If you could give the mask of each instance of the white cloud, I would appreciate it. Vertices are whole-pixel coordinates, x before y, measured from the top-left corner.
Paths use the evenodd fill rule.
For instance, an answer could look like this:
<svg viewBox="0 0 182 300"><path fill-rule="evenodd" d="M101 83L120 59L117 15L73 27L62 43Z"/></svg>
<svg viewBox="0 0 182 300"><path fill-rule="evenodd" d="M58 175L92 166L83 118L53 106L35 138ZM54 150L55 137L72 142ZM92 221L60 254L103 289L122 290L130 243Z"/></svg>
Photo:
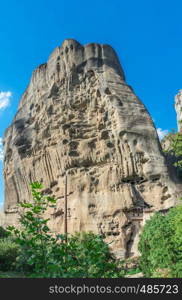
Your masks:
<svg viewBox="0 0 182 300"><path fill-rule="evenodd" d="M167 130L162 130L161 128L157 128L157 132L160 140L161 140L170 132Z"/></svg>
<svg viewBox="0 0 182 300"><path fill-rule="evenodd" d="M10 104L10 99L12 95L13 94L9 91L5 92L0 92L0 110L2 110L9 106Z"/></svg>
<svg viewBox="0 0 182 300"><path fill-rule="evenodd" d="M4 158L3 151L3 144L1 136L0 138L0 161L3 161L3 156Z"/></svg>

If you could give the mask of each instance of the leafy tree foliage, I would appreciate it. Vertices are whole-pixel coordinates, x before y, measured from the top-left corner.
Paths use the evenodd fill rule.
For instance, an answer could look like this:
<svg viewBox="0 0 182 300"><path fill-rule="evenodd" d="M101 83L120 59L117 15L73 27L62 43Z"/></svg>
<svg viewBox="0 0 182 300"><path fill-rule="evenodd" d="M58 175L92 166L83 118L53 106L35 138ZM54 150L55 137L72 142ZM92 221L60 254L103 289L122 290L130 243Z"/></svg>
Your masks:
<svg viewBox="0 0 182 300"><path fill-rule="evenodd" d="M0 239L3 238L5 238L9 236L9 233L6 229L1 226L0 227Z"/></svg>
<svg viewBox="0 0 182 300"><path fill-rule="evenodd" d="M8 271L14 269L16 264L16 260L18 256L19 252L19 247L15 242L12 237L9 237L9 233L6 229L1 226L0 227L0 271Z"/></svg>
<svg viewBox="0 0 182 300"><path fill-rule="evenodd" d="M143 231L140 238L139 245L139 250L141 254L140 263L140 267L145 275L145 276L150 277L154 276L156 274L160 275L160 271L158 274L158 270L168 270L168 276L175 277L182 277L182 217L182 205L173 208L169 211L167 215L163 215L157 212L151 219L147 221Z"/></svg>
<svg viewBox="0 0 182 300"><path fill-rule="evenodd" d="M56 203L56 200L48 196L43 196L40 191L42 187L41 183L36 182L31 184L31 187L33 199L33 203L20 203L21 208L23 208L23 212L20 217L21 229L18 229L13 226L9 226L8 229L11 232L16 236L16 242L21 246L21 252L18 261L20 270L24 272L34 270L35 273L39 273L41 269L43 273L47 273L47 259L49 255L50 245L55 242L55 239L50 235L48 226L47 225L49 219L44 219L43 215L47 208L51 206Z"/></svg>
<svg viewBox="0 0 182 300"><path fill-rule="evenodd" d="M19 252L19 246L10 238L1 238L0 241L0 271L9 271L14 269L16 265L16 260L18 256Z"/></svg>
<svg viewBox="0 0 182 300"><path fill-rule="evenodd" d="M177 133L173 132L171 132L163 139L169 141L169 145L168 149L165 150L165 152L176 157L176 163L175 161L174 165L180 168L182 168L182 133L178 132Z"/></svg>
<svg viewBox="0 0 182 300"><path fill-rule="evenodd" d="M41 192L42 186L40 183L36 182L31 184L32 193L33 199L33 203L21 203L20 205L24 210L20 218L21 228L16 228L13 226L9 226L8 230L16 236L16 242L20 247L20 254L18 260L18 266L20 270L32 277L48 277L52 278L57 277L122 277L124 273L123 269L118 265L111 256L109 250L108 245L103 241L101 237L92 233L78 233L74 235L66 237L65 235L53 235L48 226L49 219L43 218L48 207L54 207L56 204L56 199L42 194Z"/></svg>

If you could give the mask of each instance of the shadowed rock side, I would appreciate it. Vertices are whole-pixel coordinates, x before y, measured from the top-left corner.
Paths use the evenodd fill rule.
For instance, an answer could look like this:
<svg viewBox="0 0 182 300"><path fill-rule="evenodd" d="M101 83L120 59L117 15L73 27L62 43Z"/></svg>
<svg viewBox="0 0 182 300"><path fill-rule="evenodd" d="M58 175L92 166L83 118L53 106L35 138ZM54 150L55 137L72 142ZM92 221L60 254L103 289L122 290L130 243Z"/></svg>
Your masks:
<svg viewBox="0 0 182 300"><path fill-rule="evenodd" d="M17 216L17 204L21 201L30 201L31 197L28 183L41 180L46 188L44 192L55 196L58 200L57 208L49 211L50 225L53 231L64 232L64 193L65 171L68 177L68 232L81 231L92 231L102 234L107 242L112 242L111 246L116 255L121 257L136 254L135 243L140 226L132 221L131 212L136 207L150 207L154 210L166 209L174 205L176 200L176 189L169 177L155 128L149 114L144 106L134 93L131 87L126 84L123 71L114 50L109 45L90 44L83 46L74 40L65 40L62 45L54 50L47 63L40 66L34 71L31 81L20 102L18 111L11 126L7 130L5 134L5 154L4 167L5 189L5 210L7 223L15 223Z"/></svg>

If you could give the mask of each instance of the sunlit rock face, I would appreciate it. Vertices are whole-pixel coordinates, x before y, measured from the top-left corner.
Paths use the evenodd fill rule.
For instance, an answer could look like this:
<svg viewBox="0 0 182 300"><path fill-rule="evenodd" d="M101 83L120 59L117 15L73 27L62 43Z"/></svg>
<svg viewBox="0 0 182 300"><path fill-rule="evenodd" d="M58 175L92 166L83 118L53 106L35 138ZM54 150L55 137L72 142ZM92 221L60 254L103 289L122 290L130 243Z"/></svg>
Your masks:
<svg viewBox="0 0 182 300"><path fill-rule="evenodd" d="M76 231L91 231L102 234L118 257L136 255L136 242L143 221L133 221L132 212L135 208L150 207L154 210L165 209L174 205L176 200L176 188L169 176L156 131L148 111L125 81L124 73L115 52L110 46L93 43L83 46L74 40L65 40L61 47L57 47L50 56L47 63L40 66L34 71L29 85L21 99L17 113L11 125L5 133L5 155L4 166L6 223L17 223L17 204L22 201L31 201L29 183L35 181L41 181L45 188L44 192L57 198L57 207L48 211L52 232L64 232L64 203L65 175L67 172L68 184L68 232L72 233Z"/></svg>
<svg viewBox="0 0 182 300"><path fill-rule="evenodd" d="M175 108L177 116L177 121L178 131L181 132L182 132L182 90L179 90L178 94L175 97Z"/></svg>

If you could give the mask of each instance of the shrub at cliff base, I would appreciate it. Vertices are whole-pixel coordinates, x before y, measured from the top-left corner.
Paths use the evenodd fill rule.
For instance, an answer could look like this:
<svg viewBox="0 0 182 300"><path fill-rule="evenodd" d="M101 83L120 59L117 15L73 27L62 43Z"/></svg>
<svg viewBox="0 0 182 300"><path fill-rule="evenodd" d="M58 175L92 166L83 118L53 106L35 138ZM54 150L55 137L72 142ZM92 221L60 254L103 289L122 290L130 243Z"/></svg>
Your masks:
<svg viewBox="0 0 182 300"><path fill-rule="evenodd" d="M182 178L182 133L180 132L175 133L174 130L173 131L166 136L165 136L163 140L162 139L163 152L169 155L169 160L174 162L173 163L173 164L176 168L176 173L179 178ZM164 145L167 141L168 147Z"/></svg>
<svg viewBox="0 0 182 300"><path fill-rule="evenodd" d="M164 277L164 273L166 277L178 277L182 278L182 204L169 210L168 214L164 215L160 213L156 213L146 224L140 238L139 245L139 250L141 254L140 263L140 267L145 275L145 276L150 277Z"/></svg>
<svg viewBox="0 0 182 300"><path fill-rule="evenodd" d="M47 196L41 194L42 185L39 183L33 183L31 186L33 199L32 203L21 203L20 205L24 211L20 216L21 229L18 229L10 225L8 229L16 238L16 242L20 247L20 254L18 258L17 265L20 271L31 277L48 277L52 278L57 277L122 277L124 273L123 269L118 268L118 265L111 256L109 250L108 245L103 241L101 237L92 233L87 233L77 234L70 236L60 235L52 235L48 226L49 219L45 219L43 216L48 207L55 207L56 201L54 198Z"/></svg>
<svg viewBox="0 0 182 300"><path fill-rule="evenodd" d="M0 241L0 271L10 271L15 269L16 267L16 260L18 256L19 252L19 246L10 238L1 238Z"/></svg>
<svg viewBox="0 0 182 300"><path fill-rule="evenodd" d="M0 239L5 238L9 236L9 232L4 228L1 226L0 227Z"/></svg>
<svg viewBox="0 0 182 300"><path fill-rule="evenodd" d="M0 272L3 271L9 271L14 269L16 265L16 260L18 256L19 251L19 247L14 241L10 236L9 238L9 233L6 229L1 226L0 227Z"/></svg>

